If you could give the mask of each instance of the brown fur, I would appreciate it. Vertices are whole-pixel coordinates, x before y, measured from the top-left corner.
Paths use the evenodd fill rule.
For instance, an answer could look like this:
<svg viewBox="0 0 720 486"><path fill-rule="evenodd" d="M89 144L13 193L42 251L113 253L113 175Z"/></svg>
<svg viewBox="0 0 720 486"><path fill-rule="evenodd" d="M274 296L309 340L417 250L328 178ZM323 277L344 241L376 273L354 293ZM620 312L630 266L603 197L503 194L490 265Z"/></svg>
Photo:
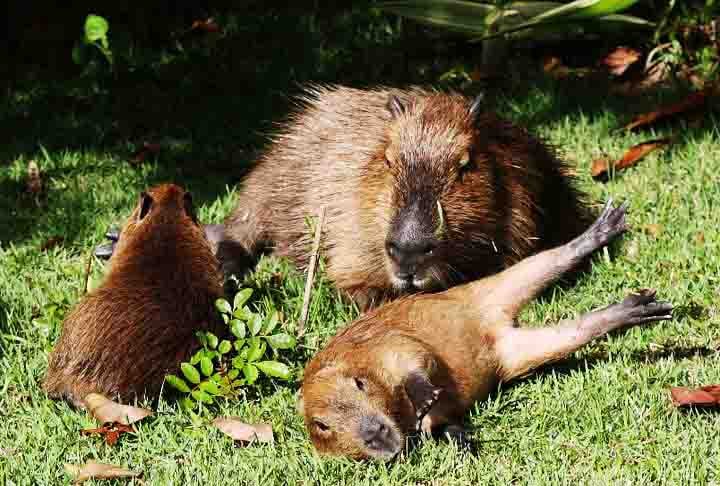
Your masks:
<svg viewBox="0 0 720 486"><path fill-rule="evenodd" d="M518 328L515 321L523 306L563 273L570 270L625 229L624 208L614 209L609 205L598 220L584 233L569 243L527 258L498 274L439 293L408 296L385 305L361 317L341 331L307 364L299 409L315 446L321 452L352 457L390 459L401 450L407 436L419 425L427 433L442 427L457 430L463 416L474 401L484 399L498 384L523 375L546 363L560 359L592 340L622 326L669 319L672 306L654 301L654 292L645 291L629 297L623 302L565 321L554 327ZM389 430L386 437L376 430L379 423ZM424 399L438 393L430 402Z"/></svg>
<svg viewBox="0 0 720 486"><path fill-rule="evenodd" d="M322 253L326 259L328 276L362 305L393 298L405 292L394 287L385 246L390 224L400 208L419 193L428 194L427 214L437 222L435 201L442 203L446 227L432 262L433 283L421 290L438 290L494 273L537 251L568 241L586 228L590 221L565 165L553 155L552 149L523 130L489 113L473 115L469 112L470 100L460 95L413 89L405 91L388 89L361 90L342 87L312 87L301 99L302 107L290 118L246 179L236 208L226 222L225 240L220 246L219 256L227 271L238 272L265 248L305 266L312 243L305 218L316 215L323 204L327 206ZM392 93L402 102L405 111L395 118L386 106ZM471 162L461 169L457 162L469 153Z"/></svg>
<svg viewBox="0 0 720 486"><path fill-rule="evenodd" d="M196 346L195 330L216 330L217 320L213 304L222 294L219 265L201 228L195 219L189 194L177 186L168 184L155 187L146 192L152 201L148 214L140 219L143 196L122 230L120 241L111 259L107 277L100 287L83 298L65 319L60 339L50 356L48 370L43 386L51 397L66 398L79 406L88 393L97 392L126 401L146 393L151 396L158 392L165 374L176 369L180 362L187 359Z"/></svg>

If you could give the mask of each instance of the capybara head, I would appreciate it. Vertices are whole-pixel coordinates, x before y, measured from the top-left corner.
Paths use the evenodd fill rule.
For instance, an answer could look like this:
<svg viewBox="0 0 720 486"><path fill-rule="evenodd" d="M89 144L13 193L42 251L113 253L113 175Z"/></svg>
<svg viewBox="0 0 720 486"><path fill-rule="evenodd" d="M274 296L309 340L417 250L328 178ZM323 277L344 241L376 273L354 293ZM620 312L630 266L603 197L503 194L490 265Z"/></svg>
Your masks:
<svg viewBox="0 0 720 486"><path fill-rule="evenodd" d="M467 262L482 263L482 256L491 252L493 243L488 229L493 223L494 182L491 168L485 162L476 123L481 104L480 97L472 102L458 95L431 93L416 97L405 93L388 97L387 108L391 115L386 145L384 149L386 200L384 220L388 222L385 240L385 264L391 284L398 291L428 290L447 287L455 281L466 279L462 266Z"/></svg>
<svg viewBox="0 0 720 486"><path fill-rule="evenodd" d="M303 416L312 441L318 451L325 454L348 456L357 459L370 459L389 460L395 457L405 446L405 434L396 417L400 416L403 403L393 398L393 391L371 372L357 372L351 373L338 367L331 366L321 370L303 383L297 411Z"/></svg>
<svg viewBox="0 0 720 486"><path fill-rule="evenodd" d="M137 205L122 230L114 255L122 253L126 246L133 242L133 235L145 233L149 235L161 233L163 226L182 227L195 227L201 233L201 228L196 216L192 195L177 185L171 184L161 184L140 193ZM147 226L152 227L153 232L142 232L142 228ZM200 236L200 241L205 241L204 234ZM143 253L152 253L147 248Z"/></svg>

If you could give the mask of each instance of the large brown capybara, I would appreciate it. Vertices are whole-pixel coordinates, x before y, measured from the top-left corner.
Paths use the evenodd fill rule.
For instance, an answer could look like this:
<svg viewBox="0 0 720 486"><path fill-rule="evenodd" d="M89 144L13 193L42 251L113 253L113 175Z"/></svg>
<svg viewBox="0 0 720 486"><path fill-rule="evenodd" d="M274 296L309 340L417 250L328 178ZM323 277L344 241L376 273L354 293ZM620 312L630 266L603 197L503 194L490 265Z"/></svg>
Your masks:
<svg viewBox="0 0 720 486"><path fill-rule="evenodd" d="M191 195L176 185L166 184L157 186L141 194L138 204L122 230L105 279L101 286L81 299L64 321L61 336L49 358L49 364L43 387L51 397L68 399L77 406L83 406L83 399L90 393L99 393L125 402L144 395L153 396L158 393L166 373L175 371L182 360L187 360L198 344L195 333L198 329L218 332L220 323L213 302L222 295L222 278L218 262L196 218Z"/></svg>
<svg viewBox="0 0 720 486"><path fill-rule="evenodd" d="M226 273L241 273L260 252L271 251L304 266L309 259L312 237L306 220L327 207L322 249L328 276L364 308L414 291L434 291L493 274L538 251L567 242L587 228L592 221L566 167L545 144L514 125L482 110L481 102L458 95L416 89L402 90L387 89L361 90L342 87L312 87L301 99L301 108L283 125L242 185L237 206L228 219L218 253Z"/></svg>

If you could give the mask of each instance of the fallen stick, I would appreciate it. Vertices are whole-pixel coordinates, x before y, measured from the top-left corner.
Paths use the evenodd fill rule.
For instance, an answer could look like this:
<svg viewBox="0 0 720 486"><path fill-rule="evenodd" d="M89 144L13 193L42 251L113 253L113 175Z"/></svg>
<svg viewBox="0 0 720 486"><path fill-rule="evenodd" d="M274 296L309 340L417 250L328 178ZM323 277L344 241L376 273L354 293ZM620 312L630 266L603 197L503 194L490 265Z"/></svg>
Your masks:
<svg viewBox="0 0 720 486"><path fill-rule="evenodd" d="M303 303L298 328L298 337L303 337L305 330L305 325L309 309L312 286L313 285L315 269L317 263L320 247L321 238L325 217L325 205L320 209L319 219L316 226L314 238L312 254L309 263L307 277L304 292Z"/></svg>

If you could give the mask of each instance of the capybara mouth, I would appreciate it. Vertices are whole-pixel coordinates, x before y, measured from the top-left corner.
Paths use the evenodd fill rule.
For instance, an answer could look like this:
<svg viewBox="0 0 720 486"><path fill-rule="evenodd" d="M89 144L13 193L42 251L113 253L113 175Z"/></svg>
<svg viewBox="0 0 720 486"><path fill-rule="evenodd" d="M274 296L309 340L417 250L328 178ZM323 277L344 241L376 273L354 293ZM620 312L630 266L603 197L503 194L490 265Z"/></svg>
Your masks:
<svg viewBox="0 0 720 486"><path fill-rule="evenodd" d="M394 270L390 275L392 284L396 291L401 292L410 292L427 290L434 287L435 283L432 277L424 273L408 275Z"/></svg>
<svg viewBox="0 0 720 486"><path fill-rule="evenodd" d="M359 437L363 442L366 455L371 458L386 461L392 460L402 449L404 444L404 440L401 434L392 423L381 417L375 416L367 416L362 419L358 431Z"/></svg>

